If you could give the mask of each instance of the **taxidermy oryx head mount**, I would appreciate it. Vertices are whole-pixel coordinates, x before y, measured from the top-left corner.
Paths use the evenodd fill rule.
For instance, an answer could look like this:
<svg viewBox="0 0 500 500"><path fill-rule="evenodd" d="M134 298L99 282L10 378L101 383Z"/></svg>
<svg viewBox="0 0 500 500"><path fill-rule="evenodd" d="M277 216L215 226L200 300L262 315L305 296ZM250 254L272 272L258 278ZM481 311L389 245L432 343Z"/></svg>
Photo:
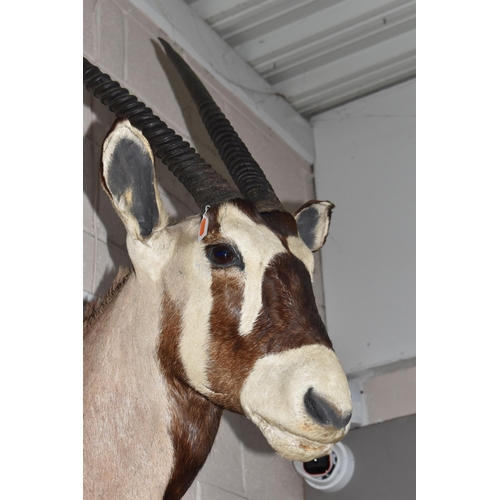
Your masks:
<svg viewBox="0 0 500 500"><path fill-rule="evenodd" d="M309 201L292 216L283 207L261 169L195 74L171 47L161 39L166 52L184 80L211 137L239 191L235 191L198 154L137 99L84 58L84 82L87 88L119 117L105 140L102 155L102 183L127 231L127 247L134 269L115 288L114 295L93 313L86 330L85 353L88 415L89 427L86 449L89 464L109 455L106 467L124 467L125 460L118 453L133 455L147 432L135 428L152 425L151 434L165 438L165 453L171 462L163 466L160 458L154 467L163 468L165 498L177 498L183 494L204 462L215 437L222 408L248 416L262 432L272 447L285 459L306 461L326 455L348 431L352 409L348 383L316 307L312 286L314 252L323 247L329 228L332 204L325 201ZM201 209L201 214L171 226L159 195L154 166L154 155L160 158L185 186ZM104 412L124 412L116 395L128 391L128 401L148 399L146 407L166 414L157 429L146 411L135 425L132 411L118 421ZM126 425L138 436L133 443L114 445L111 441L122 439L112 425ZM98 481L97 466L87 465L90 481ZM144 445L145 453L136 453L144 459L155 454ZM114 394L105 405L102 393ZM190 459L192 472L185 473Z"/></svg>

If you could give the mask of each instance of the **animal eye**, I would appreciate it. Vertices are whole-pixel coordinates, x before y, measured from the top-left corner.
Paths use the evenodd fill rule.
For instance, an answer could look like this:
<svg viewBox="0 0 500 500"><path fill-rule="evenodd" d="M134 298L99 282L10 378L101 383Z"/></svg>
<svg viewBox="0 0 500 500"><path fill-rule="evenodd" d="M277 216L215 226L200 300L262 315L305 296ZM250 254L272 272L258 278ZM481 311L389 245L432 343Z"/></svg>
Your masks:
<svg viewBox="0 0 500 500"><path fill-rule="evenodd" d="M224 267L234 265L238 265L240 260L238 255L233 248L227 245L215 245L208 250L207 255L210 261L215 265Z"/></svg>

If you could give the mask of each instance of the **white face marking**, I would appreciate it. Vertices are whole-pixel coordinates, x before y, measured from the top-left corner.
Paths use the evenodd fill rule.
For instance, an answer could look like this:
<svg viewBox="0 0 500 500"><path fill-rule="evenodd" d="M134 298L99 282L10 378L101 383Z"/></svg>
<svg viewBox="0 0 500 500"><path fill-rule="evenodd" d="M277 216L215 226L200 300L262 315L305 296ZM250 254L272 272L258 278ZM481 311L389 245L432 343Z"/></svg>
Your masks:
<svg viewBox="0 0 500 500"><path fill-rule="evenodd" d="M245 277L244 294L239 331L240 335L246 335L251 332L256 319L262 306L262 282L264 273L269 263L276 254L286 251L277 235L265 226L252 221L234 205L228 204L220 208L219 217L222 236L236 243L243 257L245 268L244 273Z"/></svg>
<svg viewBox="0 0 500 500"><path fill-rule="evenodd" d="M286 459L306 461L322 456L327 453L333 443L338 441L347 433L348 427L340 430L333 427L320 425L307 413L304 403L304 397L309 388L313 388L315 392L327 401L340 413L346 414L352 411L349 387L345 374L335 353L325 346L314 344L276 354L267 355L256 362L243 387L241 395L241 403L246 415L258 426L275 450Z"/></svg>
<svg viewBox="0 0 500 500"><path fill-rule="evenodd" d="M193 217L179 224L167 228L170 238L175 240L172 259L169 264L168 278L164 278L167 291L170 297L182 312L181 334L179 346L180 357L190 384L194 388L202 394L209 395L208 385L206 373L208 363L210 342L210 318L213 300L211 292L212 277L210 264L206 258L203 244L197 242L197 232L199 224L199 217Z"/></svg>

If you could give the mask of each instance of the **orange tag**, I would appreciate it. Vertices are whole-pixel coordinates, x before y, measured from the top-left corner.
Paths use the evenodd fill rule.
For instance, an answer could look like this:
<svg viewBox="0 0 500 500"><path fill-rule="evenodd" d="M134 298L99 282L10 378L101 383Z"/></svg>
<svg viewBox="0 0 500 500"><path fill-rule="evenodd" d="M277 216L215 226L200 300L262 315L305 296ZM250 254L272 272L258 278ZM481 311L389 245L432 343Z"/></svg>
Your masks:
<svg viewBox="0 0 500 500"><path fill-rule="evenodd" d="M207 212L210 207L211 206L207 205L200 224L198 234L198 242L202 241L203 239L206 235L208 231L208 221Z"/></svg>

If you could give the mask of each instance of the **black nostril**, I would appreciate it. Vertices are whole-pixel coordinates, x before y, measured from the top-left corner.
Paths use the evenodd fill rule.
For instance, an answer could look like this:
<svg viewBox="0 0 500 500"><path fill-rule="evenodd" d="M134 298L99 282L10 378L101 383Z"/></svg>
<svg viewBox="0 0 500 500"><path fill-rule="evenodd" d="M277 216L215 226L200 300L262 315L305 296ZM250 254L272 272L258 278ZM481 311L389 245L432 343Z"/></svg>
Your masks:
<svg viewBox="0 0 500 500"><path fill-rule="evenodd" d="M338 413L335 409L331 407L329 403L321 397L315 394L312 387L309 388L304 397L304 403L307 411L312 418L322 425L332 425L339 429L344 428L349 422L351 418L351 412L344 415Z"/></svg>

